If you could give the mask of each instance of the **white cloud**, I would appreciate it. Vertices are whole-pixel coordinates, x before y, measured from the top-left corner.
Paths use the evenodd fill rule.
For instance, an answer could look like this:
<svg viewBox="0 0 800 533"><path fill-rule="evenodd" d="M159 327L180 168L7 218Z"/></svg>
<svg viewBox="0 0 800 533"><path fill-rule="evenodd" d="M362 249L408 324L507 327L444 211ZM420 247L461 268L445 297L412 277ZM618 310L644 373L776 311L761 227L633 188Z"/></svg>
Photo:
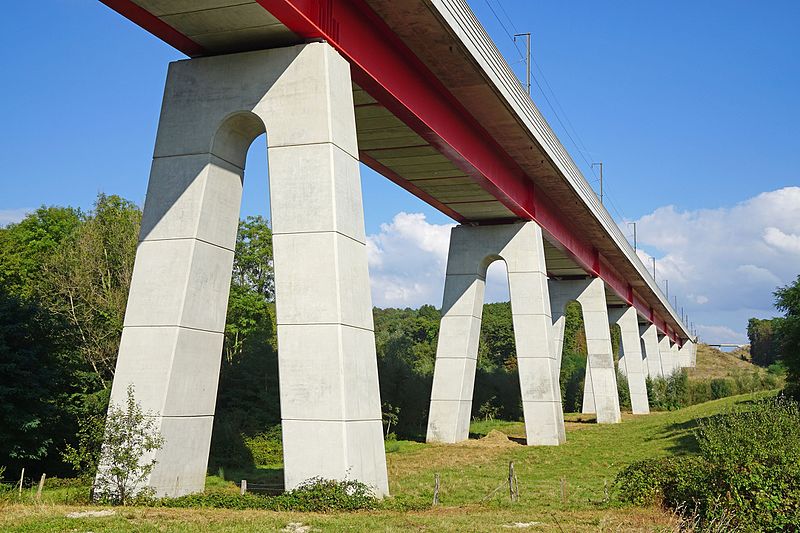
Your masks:
<svg viewBox="0 0 800 533"><path fill-rule="evenodd" d="M0 209L0 226L4 226L8 224L15 223L20 221L28 214L34 210L31 208L17 208L13 209Z"/></svg>
<svg viewBox="0 0 800 533"><path fill-rule="evenodd" d="M776 248L784 250L791 253L800 254L800 234L788 234L775 227L768 227L764 232L764 241L768 244Z"/></svg>
<svg viewBox="0 0 800 533"><path fill-rule="evenodd" d="M390 222L382 224L379 233L367 236L368 257L373 304L379 307L417 307L424 304L430 304L441 307L450 231L454 224L430 224L424 214L400 212ZM490 266L487 276L487 301L501 301L509 299L504 263L499 261Z"/></svg>
<svg viewBox="0 0 800 533"><path fill-rule="evenodd" d="M731 207L680 211L674 206L662 207L636 221L638 241L657 256L657 277L662 286L665 279L669 279L670 295L678 295L678 305L684 307L697 326L701 337L711 342L745 342L746 320L753 316L771 316L775 314L772 305L774 288L792 282L800 271L800 187L788 187L763 193ZM640 251L640 257L650 266L650 255Z"/></svg>
<svg viewBox="0 0 800 533"><path fill-rule="evenodd" d="M415 307L427 303L440 306L441 302L450 230L453 225L440 225L428 223L423 214L401 212L394 216L392 222L382 224L379 233L367 237L368 256L373 304L380 307Z"/></svg>
<svg viewBox="0 0 800 533"><path fill-rule="evenodd" d="M735 331L729 327L716 325L717 326L709 326L701 324L697 326L698 333L701 339L711 343L742 344L746 344L748 341L746 334L739 331Z"/></svg>

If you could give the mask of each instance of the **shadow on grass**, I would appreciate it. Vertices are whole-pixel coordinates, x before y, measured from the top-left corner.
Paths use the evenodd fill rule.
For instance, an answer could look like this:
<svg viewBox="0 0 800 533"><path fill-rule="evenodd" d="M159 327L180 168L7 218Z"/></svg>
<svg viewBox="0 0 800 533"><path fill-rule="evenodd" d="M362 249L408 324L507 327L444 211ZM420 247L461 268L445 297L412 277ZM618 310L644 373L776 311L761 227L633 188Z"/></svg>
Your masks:
<svg viewBox="0 0 800 533"><path fill-rule="evenodd" d="M597 415L594 413L568 412L563 413L563 417L565 424L593 425L597 424Z"/></svg>
<svg viewBox="0 0 800 533"><path fill-rule="evenodd" d="M699 448L696 436L696 430L703 421L716 417L721 415L712 415L710 416L698 418L679 423L670 424L659 434L658 439L672 440L674 442L665 449L677 455L692 454L699 453Z"/></svg>

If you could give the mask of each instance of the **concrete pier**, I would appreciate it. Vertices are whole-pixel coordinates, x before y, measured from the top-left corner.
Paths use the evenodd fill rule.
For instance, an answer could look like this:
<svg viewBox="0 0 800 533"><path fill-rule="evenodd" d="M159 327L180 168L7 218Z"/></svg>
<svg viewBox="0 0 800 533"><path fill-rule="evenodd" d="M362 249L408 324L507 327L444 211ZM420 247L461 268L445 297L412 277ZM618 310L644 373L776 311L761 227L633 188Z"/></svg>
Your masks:
<svg viewBox="0 0 800 533"><path fill-rule="evenodd" d="M583 413L596 413L598 423L618 423L621 419L617 389L616 370L614 364L611 346L609 323L604 283L600 278L588 278L579 280L550 280L549 284L551 303L555 318L553 328L557 330L556 337L561 339L560 346L563 351L563 315L568 301L577 300L581 305L586 335L588 356L584 390ZM558 354L560 362L561 350Z"/></svg>
<svg viewBox="0 0 800 533"><path fill-rule="evenodd" d="M646 365L647 374L651 379L664 376L659 346L658 331L656 326L651 324L639 325L642 351Z"/></svg>
<svg viewBox="0 0 800 533"><path fill-rule="evenodd" d="M670 338L659 333L658 336L658 349L661 359L663 373L664 377L668 377L672 375L678 367L677 354L672 349L672 344Z"/></svg>
<svg viewBox="0 0 800 533"><path fill-rule="evenodd" d="M556 445L565 441L558 374L559 366L553 351L551 314L541 229L535 222L482 226L459 226L452 229L447 266L441 325L438 343L427 435L427 442L457 442L466 440L468 436L487 268L494 260L504 260L507 267L522 400L528 445Z"/></svg>
<svg viewBox="0 0 800 533"><path fill-rule="evenodd" d="M686 340L679 350L680 361L682 367L696 367L696 344L691 340Z"/></svg>
<svg viewBox="0 0 800 533"><path fill-rule="evenodd" d="M280 385L286 489L291 489L308 478L356 479L374 487L377 494L388 494L366 251L350 67L328 44L318 43L285 48L180 61L170 65L111 401L121 403L130 382L143 408L157 412L165 446L155 454L158 462L147 483L160 496L176 496L204 489L246 155L252 140L267 131L276 292Z"/></svg>
<svg viewBox="0 0 800 533"><path fill-rule="evenodd" d="M618 365L620 372L626 376L630 393L632 414L649 414L649 406L646 385L646 370L642 355L637 313L635 308L627 306L609 309L609 317L610 323L619 325L621 334Z"/></svg>

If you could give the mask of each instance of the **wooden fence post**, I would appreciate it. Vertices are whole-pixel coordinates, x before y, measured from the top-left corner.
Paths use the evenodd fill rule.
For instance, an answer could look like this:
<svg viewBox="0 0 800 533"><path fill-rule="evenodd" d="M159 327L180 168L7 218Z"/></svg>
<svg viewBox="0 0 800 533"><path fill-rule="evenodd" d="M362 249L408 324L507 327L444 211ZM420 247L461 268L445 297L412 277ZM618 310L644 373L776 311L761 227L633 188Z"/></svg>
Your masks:
<svg viewBox="0 0 800 533"><path fill-rule="evenodd" d="M518 488L518 484L514 468L514 463L512 460L509 464L509 468L508 481L510 497L512 502L518 501L519 492Z"/></svg>
<svg viewBox="0 0 800 533"><path fill-rule="evenodd" d="M40 479L37 490L36 496L37 502L41 502L41 496L46 477L46 473L43 473Z"/></svg>
<svg viewBox="0 0 800 533"><path fill-rule="evenodd" d="M439 502L440 479L440 474L436 472L435 477L435 479L433 499L433 506L437 505Z"/></svg>
<svg viewBox="0 0 800 533"><path fill-rule="evenodd" d="M23 483L25 468L23 467L21 471L20 479L19 482L18 493L21 498L21 495Z"/></svg>
<svg viewBox="0 0 800 533"><path fill-rule="evenodd" d="M247 481L244 479L241 480L240 490L240 494L243 495L247 492Z"/></svg>

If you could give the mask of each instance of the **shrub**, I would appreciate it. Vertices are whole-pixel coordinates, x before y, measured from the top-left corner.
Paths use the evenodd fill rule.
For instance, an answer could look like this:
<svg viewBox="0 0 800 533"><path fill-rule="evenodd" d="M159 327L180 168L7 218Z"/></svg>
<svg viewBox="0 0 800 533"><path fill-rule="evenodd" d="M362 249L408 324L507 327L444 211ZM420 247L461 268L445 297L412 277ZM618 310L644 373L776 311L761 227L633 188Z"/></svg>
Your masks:
<svg viewBox="0 0 800 533"><path fill-rule="evenodd" d="M669 376L665 377L648 378L646 382L649 402L652 410L675 410L689 405L690 401L690 397L688 373L685 369L679 369Z"/></svg>
<svg viewBox="0 0 800 533"><path fill-rule="evenodd" d="M787 371L786 366L780 359L767 367L767 371L770 375L774 376L783 377L785 376Z"/></svg>
<svg viewBox="0 0 800 533"><path fill-rule="evenodd" d="M800 528L800 410L795 402L771 399L741 407L729 413L701 422L697 435L700 452L713 466L711 484L719 495L725 497L727 507L732 510L741 527L767 531L796 530Z"/></svg>
<svg viewBox="0 0 800 533"><path fill-rule="evenodd" d="M660 504L673 508L690 503L692 508L696 507L698 497L705 492L709 475L709 465L703 458L694 456L681 456L673 458L650 459L633 463L617 474L614 483L618 498L622 501L639 505Z"/></svg>
<svg viewBox="0 0 800 533"><path fill-rule="evenodd" d="M496 418L500 411L500 407L498 405L494 405L497 399L496 396L493 396L480 405L478 412L482 420L486 421L493 420Z"/></svg>
<svg viewBox="0 0 800 533"><path fill-rule="evenodd" d="M736 394L736 387L733 381L726 378L717 378L711 380L710 386L713 399L718 399Z"/></svg>
<svg viewBox="0 0 800 533"><path fill-rule="evenodd" d="M710 381L706 380L700 381L689 381L689 401L691 405L707 402L713 399L713 395Z"/></svg>
<svg viewBox="0 0 800 533"><path fill-rule="evenodd" d="M94 496L101 500L123 505L138 497L148 498L147 490L141 487L156 465L156 459L147 459L151 454L161 448L164 441L156 427L152 413L144 413L135 398L133 385L128 385L126 402L124 406L110 405L105 427L104 440L97 466L97 476L94 489Z"/></svg>
<svg viewBox="0 0 800 533"><path fill-rule="evenodd" d="M678 369L667 379L667 403L670 410L684 407L689 405L689 385L688 372L684 369Z"/></svg>
<svg viewBox="0 0 800 533"><path fill-rule="evenodd" d="M49 489L57 489L74 488L87 489L87 494L89 486L85 478L70 478L46 477L46 487Z"/></svg>
<svg viewBox="0 0 800 533"><path fill-rule="evenodd" d="M617 475L615 483L619 500L636 504L660 503L686 518L691 518L699 530L707 530L721 523L729 525L728 530L759 531L800 531L800 409L796 403L771 399L741 405L730 412L701 421L696 433L700 455L665 459L652 459L630 465Z"/></svg>
<svg viewBox="0 0 800 533"><path fill-rule="evenodd" d="M769 390L778 388L780 383L779 376L772 374L768 373L761 376L761 390Z"/></svg>
<svg viewBox="0 0 800 533"><path fill-rule="evenodd" d="M617 376L617 383L619 403L621 409L631 409L631 399L628 379L618 368L616 372Z"/></svg>
<svg viewBox="0 0 800 533"><path fill-rule="evenodd" d="M340 481L312 478L303 483L295 489L276 496L267 496L249 493L242 495L229 492L211 492L184 496L176 498L166 498L156 501L157 506L189 508L202 507L237 509L257 509L283 511L316 512L351 511L377 508L379 502L370 487L360 482L351 480Z"/></svg>
<svg viewBox="0 0 800 533"><path fill-rule="evenodd" d="M281 436L281 426L279 424L266 431L251 437L245 437L244 441L252 456L253 463L258 466L262 466L281 463L283 459L283 454Z"/></svg>

